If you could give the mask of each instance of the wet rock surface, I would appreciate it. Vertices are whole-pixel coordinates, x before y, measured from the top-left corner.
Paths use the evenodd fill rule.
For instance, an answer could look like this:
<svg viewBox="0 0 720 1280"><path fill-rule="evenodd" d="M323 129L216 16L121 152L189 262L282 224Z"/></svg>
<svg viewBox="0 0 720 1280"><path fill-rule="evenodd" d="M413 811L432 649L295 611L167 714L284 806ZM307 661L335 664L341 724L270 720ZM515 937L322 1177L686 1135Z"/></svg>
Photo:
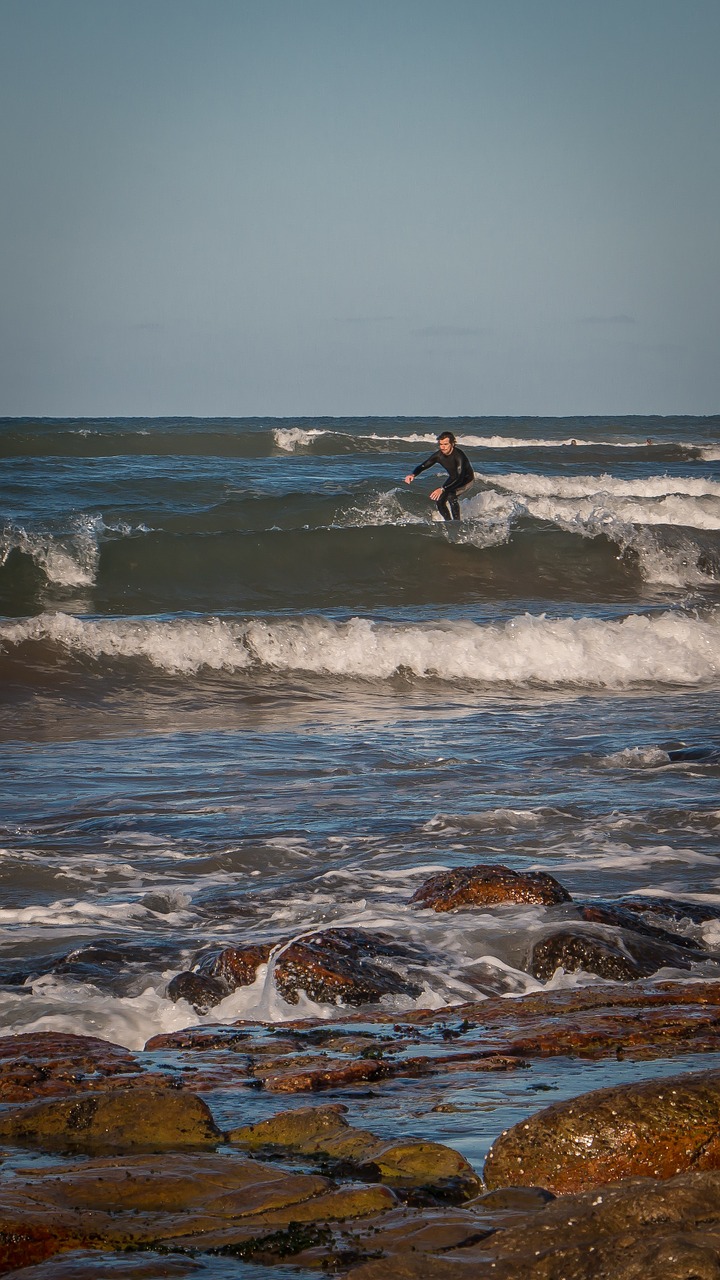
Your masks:
<svg viewBox="0 0 720 1280"><path fill-rule="evenodd" d="M478 906L491 906L506 903L553 905L571 900L570 894L553 876L543 872L517 872L504 866L479 864L471 867L455 868L432 875L411 897L410 904L418 908L432 908L436 913Z"/></svg>
<svg viewBox="0 0 720 1280"><path fill-rule="evenodd" d="M691 1173L663 1182L633 1179L580 1195L564 1197L505 1227L496 1221L496 1230L482 1239L453 1249L406 1252L363 1261L346 1271L347 1280L412 1280L542 1280L716 1280L720 1274L720 1177L714 1173Z"/></svg>
<svg viewBox="0 0 720 1280"><path fill-rule="evenodd" d="M639 933L621 929L610 935L574 925L553 931L540 940L534 947L529 968L533 975L541 981L548 981L559 968L570 974L579 971L595 974L604 979L626 981L649 976L664 968L690 970L691 958L687 949ZM692 956L702 961L703 955L693 949Z"/></svg>
<svg viewBox="0 0 720 1280"><path fill-rule="evenodd" d="M715 964L720 973L720 958L703 947L699 926L717 917L720 909L666 899L627 900L620 902L575 902L561 883L544 871L518 872L507 867L480 864L438 872L423 883L410 899L412 907L440 912L530 906L546 908L546 924L530 955L514 957L514 963L542 981L548 981L558 969L568 973L584 972L612 981L632 981L668 969L705 972ZM260 978L290 1006L306 996L317 1004L347 1007L374 1006L389 996L417 1000L434 970L451 973L453 965L447 956L430 954L426 949L379 932L355 928L328 928L293 939L203 949L191 969L173 976L166 993L174 1001L185 1001L204 1016L239 988L250 986ZM495 993L494 978L480 966L463 968L461 980L483 994Z"/></svg>
<svg viewBox="0 0 720 1280"><path fill-rule="evenodd" d="M720 1169L720 1069L592 1092L569 1102L554 1104L504 1133L492 1146L485 1164L484 1179L489 1188L520 1184L540 1185L558 1194L582 1190L632 1176L651 1176L664 1179L693 1169Z"/></svg>
<svg viewBox="0 0 720 1280"><path fill-rule="evenodd" d="M665 1058L720 1049L720 982L634 981L543 992L517 999L493 998L437 1010L347 1012L338 1021L305 1019L283 1024L207 1024L155 1037L140 1054L90 1038L43 1033L0 1039L0 1071L11 1084L0 1100L0 1276L25 1271L25 1280L78 1280L91 1276L217 1275L223 1259L257 1270L290 1266L365 1280L475 1276L556 1280L586 1277L720 1277L720 1070L698 1071L588 1094L537 1112L494 1142L484 1176L451 1144L429 1140L428 1114L454 1110L437 1104L450 1083L492 1092L494 1072L522 1072L525 1064L560 1054L580 1060ZM400 1126L386 1116L379 1133L373 1121L374 1100L394 1089ZM368 1127L353 1121L361 1099ZM318 1091L319 1105L307 1106L306 1095ZM405 1127L410 1113L417 1117L414 1134ZM227 1125L228 1109L245 1120ZM292 1111L284 1094L300 1094Z"/></svg>
<svg viewBox="0 0 720 1280"><path fill-rule="evenodd" d="M100 1039L56 1032L38 1032L0 1038L0 1103L16 1102L119 1087L128 1088L144 1087L147 1082L145 1071L134 1054L125 1048ZM164 1081L158 1074L153 1074L153 1083L159 1087Z"/></svg>
<svg viewBox="0 0 720 1280"><path fill-rule="evenodd" d="M254 983L261 965L272 964L272 976L276 989L288 1004L297 1004L302 992L317 1003L352 1005L377 1004L383 996L400 994L413 999L421 993L422 982L411 972L430 958L422 948L398 943L384 934L349 928L320 931L295 941L228 948L202 956L195 970L182 973L171 980L167 993L172 1000L185 999L202 1013L220 1003L233 990ZM393 960L402 962L402 969L392 964Z"/></svg>

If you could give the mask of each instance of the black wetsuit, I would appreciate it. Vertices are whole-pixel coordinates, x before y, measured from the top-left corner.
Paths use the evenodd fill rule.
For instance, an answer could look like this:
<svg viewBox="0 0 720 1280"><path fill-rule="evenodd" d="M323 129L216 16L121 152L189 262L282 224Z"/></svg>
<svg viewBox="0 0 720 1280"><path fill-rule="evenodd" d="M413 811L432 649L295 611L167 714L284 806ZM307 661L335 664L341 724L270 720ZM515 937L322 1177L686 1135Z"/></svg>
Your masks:
<svg viewBox="0 0 720 1280"><path fill-rule="evenodd" d="M458 498L470 488L475 478L473 469L466 454L458 446L454 446L452 452L446 455L439 449L412 471L415 478L425 470L435 465L441 465L448 473L448 479L442 487L442 494L436 505L444 520L460 520L460 512Z"/></svg>

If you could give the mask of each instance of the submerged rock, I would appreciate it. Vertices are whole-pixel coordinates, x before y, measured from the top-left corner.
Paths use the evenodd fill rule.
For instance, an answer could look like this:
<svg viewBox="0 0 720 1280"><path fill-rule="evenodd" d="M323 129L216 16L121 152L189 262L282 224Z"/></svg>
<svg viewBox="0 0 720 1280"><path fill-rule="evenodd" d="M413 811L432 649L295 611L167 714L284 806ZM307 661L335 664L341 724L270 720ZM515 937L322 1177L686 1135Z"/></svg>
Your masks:
<svg viewBox="0 0 720 1280"><path fill-rule="evenodd" d="M630 912L659 918L665 921L670 920L676 923L688 921L694 924L699 924L714 920L720 920L720 906L709 903L701 903L669 898L623 899L617 906Z"/></svg>
<svg viewBox="0 0 720 1280"><path fill-rule="evenodd" d="M475 906L491 906L507 903L553 905L571 900L570 894L553 876L543 872L518 872L503 866L479 864L471 867L455 868L432 875L410 898L410 904L419 908L431 908L437 912L442 912Z"/></svg>
<svg viewBox="0 0 720 1280"><path fill-rule="evenodd" d="M720 1170L720 1069L603 1089L548 1107L503 1133L492 1145L485 1164L484 1177L488 1188L520 1184L542 1186L557 1194L565 1194L632 1177L667 1178L689 1170Z"/></svg>
<svg viewBox="0 0 720 1280"><path fill-rule="evenodd" d="M694 940L663 927L657 923L650 923L628 905L604 903L582 904L579 910L582 919L588 922L620 928L648 937L657 942L692 952L697 959L703 960L707 955Z"/></svg>
<svg viewBox="0 0 720 1280"><path fill-rule="evenodd" d="M693 959L705 959L702 953L690 952L681 947L659 942L635 932L620 929L614 936L570 925L546 935L534 946L530 963L530 972L541 981L548 981L559 967L567 973L582 971L595 974L605 979L626 981L649 976L666 967L689 971Z"/></svg>

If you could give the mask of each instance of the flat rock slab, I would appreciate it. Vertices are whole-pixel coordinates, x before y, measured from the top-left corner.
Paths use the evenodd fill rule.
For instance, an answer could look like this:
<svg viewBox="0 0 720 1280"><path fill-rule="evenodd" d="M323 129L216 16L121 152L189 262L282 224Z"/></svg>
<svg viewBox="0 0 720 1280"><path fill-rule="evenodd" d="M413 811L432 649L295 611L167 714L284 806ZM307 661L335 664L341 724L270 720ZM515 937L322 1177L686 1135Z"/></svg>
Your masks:
<svg viewBox="0 0 720 1280"><path fill-rule="evenodd" d="M133 1088L147 1083L144 1069L131 1051L107 1041L68 1033L38 1032L0 1037L0 1103L22 1102L43 1097L56 1097L80 1092L99 1091L109 1087ZM157 1080L158 1088L165 1081Z"/></svg>
<svg viewBox="0 0 720 1280"><path fill-rule="evenodd" d="M46 1149L87 1151L98 1150L122 1151L135 1149L154 1150L217 1146L222 1137L205 1102L186 1091L149 1088L149 1082L144 1089L82 1095L26 1105L0 1113L0 1142L9 1145L36 1145Z"/></svg>
<svg viewBox="0 0 720 1280"><path fill-rule="evenodd" d="M669 1058L682 1054L720 1050L720 981L685 983L679 982L616 984L597 983L572 990L538 993L516 999L492 998L440 1010L418 1010L402 1014L344 1015L342 1022L295 1021L272 1027L258 1023L239 1023L234 1026L205 1026L153 1037L145 1047L163 1065L162 1051L182 1057L185 1084L202 1092L240 1081L277 1093L338 1092L370 1081L375 1088L392 1079L434 1077L459 1072L506 1071L521 1068L528 1060L563 1055L593 1059L626 1055L638 1059Z"/></svg>
<svg viewBox="0 0 720 1280"><path fill-rule="evenodd" d="M692 1172L660 1184L639 1178L617 1183L602 1190L556 1200L519 1223L459 1247L442 1250L385 1253L347 1268L343 1280L474 1280L717 1280L720 1275L720 1174Z"/></svg>

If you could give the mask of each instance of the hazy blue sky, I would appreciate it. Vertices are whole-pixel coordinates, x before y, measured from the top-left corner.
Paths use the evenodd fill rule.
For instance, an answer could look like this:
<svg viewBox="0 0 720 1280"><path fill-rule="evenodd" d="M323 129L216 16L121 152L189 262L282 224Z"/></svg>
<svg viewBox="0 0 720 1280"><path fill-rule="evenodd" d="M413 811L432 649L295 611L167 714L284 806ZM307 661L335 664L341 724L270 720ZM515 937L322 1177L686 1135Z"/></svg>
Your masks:
<svg viewBox="0 0 720 1280"><path fill-rule="evenodd" d="M720 0L0 0L0 415L178 415L709 413L720 412Z"/></svg>

